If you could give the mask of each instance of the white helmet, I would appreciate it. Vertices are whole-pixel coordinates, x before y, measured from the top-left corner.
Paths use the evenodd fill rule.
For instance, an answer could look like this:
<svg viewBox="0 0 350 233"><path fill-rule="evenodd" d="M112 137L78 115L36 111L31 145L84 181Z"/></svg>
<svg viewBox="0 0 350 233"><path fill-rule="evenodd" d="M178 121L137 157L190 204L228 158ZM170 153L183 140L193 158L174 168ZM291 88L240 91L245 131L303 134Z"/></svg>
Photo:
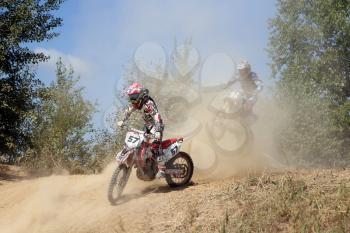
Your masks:
<svg viewBox="0 0 350 233"><path fill-rule="evenodd" d="M248 61L244 60L240 62L237 66L237 70L248 69L250 72L251 68L251 67Z"/></svg>

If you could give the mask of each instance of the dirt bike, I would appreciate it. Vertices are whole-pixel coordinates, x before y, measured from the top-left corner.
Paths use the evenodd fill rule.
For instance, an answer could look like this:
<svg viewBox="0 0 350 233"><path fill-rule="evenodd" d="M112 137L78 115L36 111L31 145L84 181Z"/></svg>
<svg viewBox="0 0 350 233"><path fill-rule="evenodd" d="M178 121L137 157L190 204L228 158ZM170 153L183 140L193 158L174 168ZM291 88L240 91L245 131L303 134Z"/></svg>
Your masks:
<svg viewBox="0 0 350 233"><path fill-rule="evenodd" d="M144 181L150 181L154 180L158 171L157 161L152 152L152 143L154 139L152 135L140 130L129 128L126 134L124 147L116 156L116 160L117 166L111 178L108 190L108 199L111 204L116 204L122 193L127 183L133 167L136 168L136 177ZM180 150L184 138L172 138L161 142L162 159L165 161L165 180L170 187L176 187L185 185L189 183L192 177L194 168L193 162L190 155Z"/></svg>
<svg viewBox="0 0 350 233"><path fill-rule="evenodd" d="M208 133L212 145L216 151L223 155L231 156L235 154L242 154L253 142L253 134L251 130L250 126L256 119L256 115L247 115L245 111L244 112L246 98L243 93L239 91L233 91L228 95L226 95L223 101L223 106L219 109L211 102L209 103L208 108L211 111L216 114L212 122L206 125L206 129ZM220 144L220 140L224 139L226 133L231 133L231 137L233 136L242 138L236 148L227 149L223 148Z"/></svg>

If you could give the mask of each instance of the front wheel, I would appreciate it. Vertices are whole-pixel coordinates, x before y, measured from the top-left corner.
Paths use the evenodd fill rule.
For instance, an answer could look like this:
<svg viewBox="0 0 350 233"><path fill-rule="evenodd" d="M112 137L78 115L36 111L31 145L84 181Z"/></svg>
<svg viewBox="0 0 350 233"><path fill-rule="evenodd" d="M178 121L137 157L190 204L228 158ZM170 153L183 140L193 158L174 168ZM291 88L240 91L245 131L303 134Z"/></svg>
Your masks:
<svg viewBox="0 0 350 233"><path fill-rule="evenodd" d="M183 152L179 152L178 154L167 163L167 169L178 169L182 171L180 175L174 175L166 174L165 179L169 186L173 187L177 187L182 186L188 184L192 177L194 168L193 162L191 158L187 153Z"/></svg>
<svg viewBox="0 0 350 233"><path fill-rule="evenodd" d="M118 200L121 196L129 177L131 168L127 168L127 166L123 164L120 164L115 170L112 175L108 190L108 199L111 204L114 205L116 204Z"/></svg>

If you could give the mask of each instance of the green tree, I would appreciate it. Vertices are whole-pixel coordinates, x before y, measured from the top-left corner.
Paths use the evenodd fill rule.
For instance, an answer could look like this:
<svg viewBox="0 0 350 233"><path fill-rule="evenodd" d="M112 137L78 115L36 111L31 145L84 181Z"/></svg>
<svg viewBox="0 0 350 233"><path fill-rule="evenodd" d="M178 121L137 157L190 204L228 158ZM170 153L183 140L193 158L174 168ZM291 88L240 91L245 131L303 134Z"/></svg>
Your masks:
<svg viewBox="0 0 350 233"><path fill-rule="evenodd" d="M40 82L34 78L34 73L30 66L47 59L44 54L31 51L28 47L29 43L42 41L51 39L59 34L52 31L61 25L62 21L60 18L54 16L52 12L58 9L63 0L2 0L0 3L0 154L9 157L9 162L14 163L17 156L21 155L30 144L31 124L29 115L35 107L37 103L37 92L41 87Z"/></svg>
<svg viewBox="0 0 350 233"><path fill-rule="evenodd" d="M45 171L50 172L56 169L64 169L74 173L81 173L88 169L91 162L92 156L90 148L92 133L94 132L91 123L92 114L94 111L94 106L88 101L84 100L82 93L83 89L75 86L80 78L75 78L73 68L67 69L60 59L57 63L56 77L56 81L42 91L42 102L35 115L35 127L33 133L33 146L22 159L28 167L41 169Z"/></svg>
<svg viewBox="0 0 350 233"><path fill-rule="evenodd" d="M118 132L106 130L96 130L94 133L93 142L91 145L91 150L92 158L89 164L89 171L96 173L101 172L103 168L105 168L109 163L115 159L116 153L123 149L123 137L120 135L122 132L118 131ZM119 138L121 140L115 140ZM124 135L125 137L125 133L124 131Z"/></svg>
<svg viewBox="0 0 350 233"><path fill-rule="evenodd" d="M282 107L288 114L287 122L280 132L279 145L283 152L300 162L309 162L313 164L333 165L341 162L349 162L350 128L350 24L350 2L338 0L278 0L277 5L277 16L269 22L271 33L269 51L272 61L273 74L277 81L277 97Z"/></svg>

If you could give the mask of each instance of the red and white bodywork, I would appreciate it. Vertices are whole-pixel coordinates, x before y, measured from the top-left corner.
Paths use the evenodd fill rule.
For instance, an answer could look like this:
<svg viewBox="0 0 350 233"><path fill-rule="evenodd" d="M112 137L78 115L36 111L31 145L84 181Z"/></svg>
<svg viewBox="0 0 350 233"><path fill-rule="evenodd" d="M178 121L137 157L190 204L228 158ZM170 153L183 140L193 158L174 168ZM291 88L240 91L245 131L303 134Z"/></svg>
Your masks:
<svg viewBox="0 0 350 233"><path fill-rule="evenodd" d="M153 136L151 135L146 135L144 131L139 130L135 129L131 129L126 135L125 140L125 148L116 155L116 159L119 164L125 163L126 165L131 166L135 162L139 163L140 166L143 166L143 162L149 159L154 159L151 150L153 138L147 136ZM165 162L168 161L179 153L181 146L183 142L183 138L171 138L161 142L161 146L163 154L162 155Z"/></svg>

